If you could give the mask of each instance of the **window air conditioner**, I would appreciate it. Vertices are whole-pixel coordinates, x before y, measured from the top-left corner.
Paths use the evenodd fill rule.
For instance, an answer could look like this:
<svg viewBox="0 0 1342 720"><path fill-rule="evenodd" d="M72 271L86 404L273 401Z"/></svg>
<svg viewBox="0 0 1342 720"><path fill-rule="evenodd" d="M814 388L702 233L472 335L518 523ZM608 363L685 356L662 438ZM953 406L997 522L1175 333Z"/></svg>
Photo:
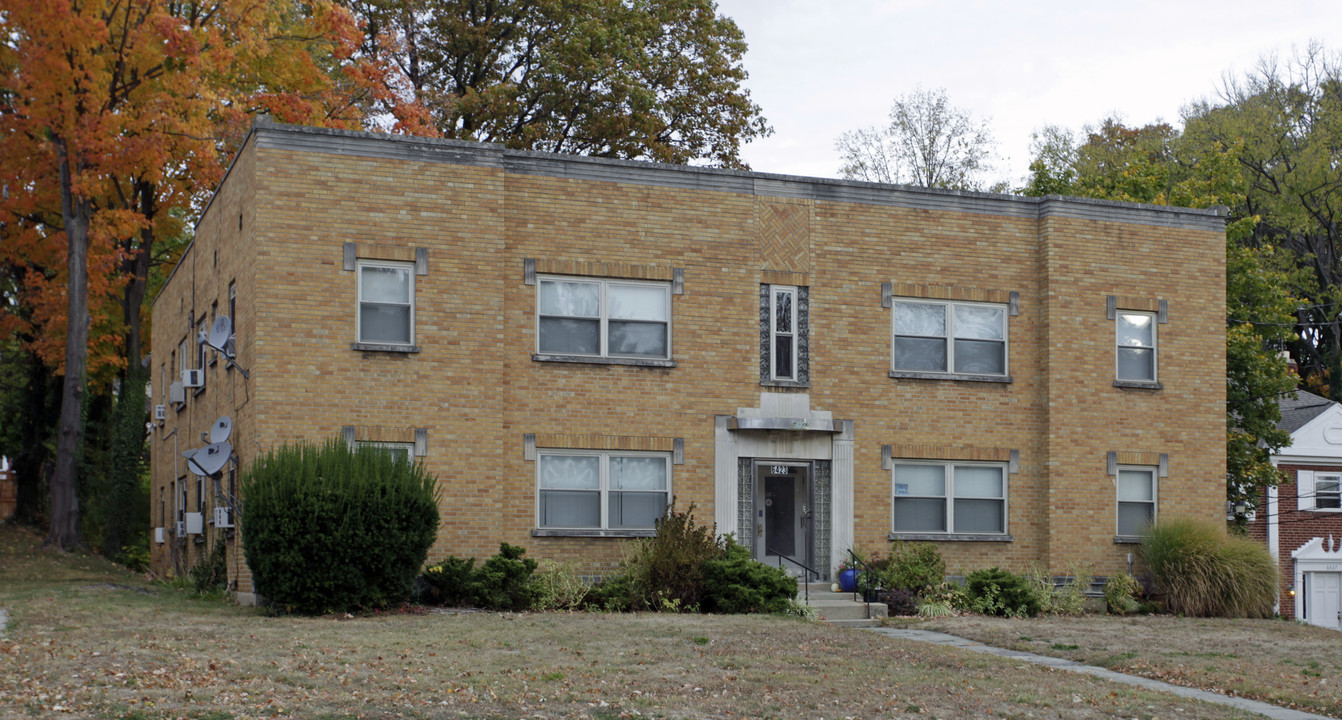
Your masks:
<svg viewBox="0 0 1342 720"><path fill-rule="evenodd" d="M182 371L182 383L185 388L199 388L204 386L205 382L203 369L187 369Z"/></svg>
<svg viewBox="0 0 1342 720"><path fill-rule="evenodd" d="M185 523L182 520L176 521L174 529L174 537L181 538L185 536Z"/></svg>
<svg viewBox="0 0 1342 720"><path fill-rule="evenodd" d="M231 517L231 509L227 507L216 507L214 510L213 524L218 528L230 528L234 527Z"/></svg>
<svg viewBox="0 0 1342 720"><path fill-rule="evenodd" d="M186 532L190 535L198 535L203 533L204 527L204 513L186 513Z"/></svg>
<svg viewBox="0 0 1342 720"><path fill-rule="evenodd" d="M162 545L165 541L165 527L154 527L154 542Z"/></svg>
<svg viewBox="0 0 1342 720"><path fill-rule="evenodd" d="M155 421L162 421L166 420L166 406L162 404L159 404L154 406L153 416Z"/></svg>
<svg viewBox="0 0 1342 720"><path fill-rule="evenodd" d="M181 382L173 382L169 388L169 398L171 403L178 404L185 404L185 388Z"/></svg>

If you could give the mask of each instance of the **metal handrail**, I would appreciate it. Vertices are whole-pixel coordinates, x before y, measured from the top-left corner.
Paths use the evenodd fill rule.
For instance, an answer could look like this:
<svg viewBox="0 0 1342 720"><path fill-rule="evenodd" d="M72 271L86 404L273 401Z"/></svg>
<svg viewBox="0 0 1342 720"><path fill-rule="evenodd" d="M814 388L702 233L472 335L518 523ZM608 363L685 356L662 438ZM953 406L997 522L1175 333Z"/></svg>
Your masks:
<svg viewBox="0 0 1342 720"><path fill-rule="evenodd" d="M766 545L766 554L771 553L775 555L778 559L778 566L780 570L783 569L783 561L785 560L803 569L804 573L803 578L803 587L805 602L809 605L809 582L811 574L815 574L817 581L820 577L819 572L808 565L785 555Z"/></svg>
<svg viewBox="0 0 1342 720"><path fill-rule="evenodd" d="M867 619L871 619L871 603L870 599L871 593L875 588L872 583L875 581L875 573L872 567L862 559L850 548L847 552L850 560L853 565L860 568L859 577L866 587L862 589L862 599L866 606ZM860 586L855 583L854 595L856 596Z"/></svg>

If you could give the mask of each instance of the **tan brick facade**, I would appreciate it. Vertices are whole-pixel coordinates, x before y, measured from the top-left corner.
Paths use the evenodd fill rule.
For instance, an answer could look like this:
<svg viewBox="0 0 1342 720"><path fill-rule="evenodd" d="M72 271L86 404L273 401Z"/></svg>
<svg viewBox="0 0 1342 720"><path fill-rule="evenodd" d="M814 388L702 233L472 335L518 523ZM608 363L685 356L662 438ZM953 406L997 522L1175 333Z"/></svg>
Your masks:
<svg viewBox="0 0 1342 720"><path fill-rule="evenodd" d="M811 557L831 568L848 546L883 551L892 538L892 459L926 450L926 458L996 463L1006 477L1005 531L987 537L947 536L938 543L952 573L996 564L1020 570L1035 562L1061 573L1071 562L1091 562L1102 575L1121 569L1131 547L1115 541L1116 488L1107 458L1161 465L1156 514L1220 518L1224 472L1224 221L1214 213L1077 200L969 194L507 151L497 147L267 125L255 129L197 229L195 241L155 304L155 401L170 405L153 439L154 523L173 529L175 480L187 481L187 506L195 508L195 482L180 459L219 414L232 414L239 473L263 450L286 441L328 439L352 427L358 439L425 437L425 464L440 480L443 522L431 557L492 554L500 541L524 545L535 558L576 560L591 574L605 573L622 558L622 533L544 532L538 525L537 453L552 448L674 453L672 494L724 531L745 534L759 511L737 469L756 461L808 462L830 487L813 503L830 511L810 527L831 539ZM674 285L670 298L670 361L661 363L575 362L538 352L536 276L625 279ZM892 372L892 297L988 303L1007 311L1007 373L995 378ZM355 349L356 272L347 269L347 252L357 258L428 261L414 282L414 353ZM205 389L174 409L159 384L175 378L171 359L193 320L226 306L228 284L237 284L237 362L251 374L209 365ZM808 382L761 384L761 284L799 286L807 290ZM1158 330L1158 385L1116 387L1114 307L1164 312ZM170 531L154 551L158 567L186 567L209 542L175 541ZM241 593L251 590L238 550L230 539L231 575ZM207 492L207 511L224 496ZM223 536L206 522L203 538Z"/></svg>

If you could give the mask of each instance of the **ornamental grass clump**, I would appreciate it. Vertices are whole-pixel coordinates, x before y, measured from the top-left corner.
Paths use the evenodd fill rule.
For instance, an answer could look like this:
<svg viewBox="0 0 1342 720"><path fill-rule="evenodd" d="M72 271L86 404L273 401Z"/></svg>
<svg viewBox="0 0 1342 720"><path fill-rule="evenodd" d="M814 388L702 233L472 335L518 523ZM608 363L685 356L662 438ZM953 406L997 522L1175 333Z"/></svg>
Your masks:
<svg viewBox="0 0 1342 720"><path fill-rule="evenodd" d="M1161 521L1151 527L1141 544L1140 554L1158 589L1163 592L1169 610L1177 614L1206 617L1270 617L1276 594L1276 568L1265 546L1246 538L1229 537L1220 523L1182 518Z"/></svg>
<svg viewBox="0 0 1342 720"><path fill-rule="evenodd" d="M439 519L434 476L403 456L372 447L351 448L338 440L317 444L284 445L259 457L243 478L241 528L246 559L256 591L281 612L315 614L387 607L407 600L436 533Z"/></svg>

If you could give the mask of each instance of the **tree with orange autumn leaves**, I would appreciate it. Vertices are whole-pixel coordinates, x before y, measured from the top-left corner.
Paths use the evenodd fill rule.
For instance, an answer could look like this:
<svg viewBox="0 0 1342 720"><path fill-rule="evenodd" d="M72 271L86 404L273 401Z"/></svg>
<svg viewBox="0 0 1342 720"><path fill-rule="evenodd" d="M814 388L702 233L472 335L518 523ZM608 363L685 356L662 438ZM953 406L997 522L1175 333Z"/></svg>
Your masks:
<svg viewBox="0 0 1342 720"><path fill-rule="evenodd" d="M54 467L50 480L49 545L66 549L80 543L76 473L82 433L81 408L91 371L96 379L137 376L144 341L141 308L149 286L150 268L185 230L184 226L222 177L226 161L244 136L252 115L263 112L290 123L359 129L375 103L386 103L390 82L375 57L351 57L363 36L349 12L329 1L249 0L0 0L0 263L12 278L0 318L0 336L27 338L27 348L63 376ZM402 103L393 111L403 130L422 131L415 107Z"/></svg>

